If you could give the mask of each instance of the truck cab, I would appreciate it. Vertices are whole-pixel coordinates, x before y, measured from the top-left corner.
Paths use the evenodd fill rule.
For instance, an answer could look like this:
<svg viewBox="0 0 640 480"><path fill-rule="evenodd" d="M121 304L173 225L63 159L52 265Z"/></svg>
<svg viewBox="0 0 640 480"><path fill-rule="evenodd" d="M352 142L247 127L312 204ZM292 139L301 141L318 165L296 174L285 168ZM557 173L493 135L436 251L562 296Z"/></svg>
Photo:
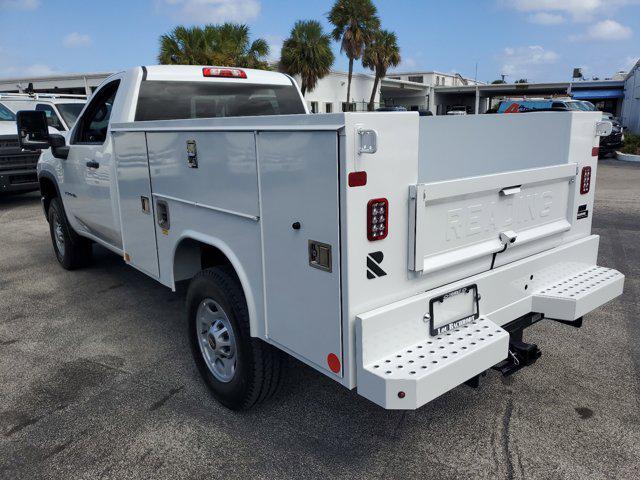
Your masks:
<svg viewBox="0 0 640 480"><path fill-rule="evenodd" d="M0 103L11 110L15 113L21 110L35 110L45 112L49 126L61 132L67 132L73 126L87 99L84 95L33 93L30 94L0 93Z"/></svg>
<svg viewBox="0 0 640 480"><path fill-rule="evenodd" d="M246 69L241 70L242 77L232 76L238 69L209 69L205 72L202 67L182 66L150 66L135 68L114 74L105 80L93 94L68 134L64 153L48 150L44 152L39 167L41 181L45 182L45 192L54 185L61 192L68 220L76 231L119 253L122 248L122 235L119 214L114 210L112 201L117 191L113 153L114 146L111 125L125 122L179 119L212 118L259 115L277 115L307 113L305 104L295 83L290 77L278 73Z"/></svg>

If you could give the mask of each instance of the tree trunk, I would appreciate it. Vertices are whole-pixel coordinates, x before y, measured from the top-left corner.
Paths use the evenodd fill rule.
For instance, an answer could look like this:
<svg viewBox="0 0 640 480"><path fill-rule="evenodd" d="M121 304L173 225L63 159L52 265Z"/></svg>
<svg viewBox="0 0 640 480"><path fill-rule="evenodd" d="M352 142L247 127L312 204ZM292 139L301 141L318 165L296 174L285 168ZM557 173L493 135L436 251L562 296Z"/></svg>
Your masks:
<svg viewBox="0 0 640 480"><path fill-rule="evenodd" d="M353 65L354 59L349 57L348 83L346 105L347 111L350 111L350 92L352 77L353 69Z"/></svg>
<svg viewBox="0 0 640 480"><path fill-rule="evenodd" d="M375 96L376 94L379 81L379 77L377 73L376 73L373 87L368 107L369 112L374 110L374 104Z"/></svg>
<svg viewBox="0 0 640 480"><path fill-rule="evenodd" d="M306 84L303 80L302 82L301 85L301 92L303 97L305 96L306 88Z"/></svg>

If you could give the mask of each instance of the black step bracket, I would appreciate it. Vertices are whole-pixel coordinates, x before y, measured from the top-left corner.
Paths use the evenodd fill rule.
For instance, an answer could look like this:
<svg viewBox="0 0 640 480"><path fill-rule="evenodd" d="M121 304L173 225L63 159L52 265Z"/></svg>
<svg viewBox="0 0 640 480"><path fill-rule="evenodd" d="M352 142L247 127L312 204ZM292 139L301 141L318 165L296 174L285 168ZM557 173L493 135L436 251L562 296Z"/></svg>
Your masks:
<svg viewBox="0 0 640 480"><path fill-rule="evenodd" d="M578 319L572 321L566 320L555 319L546 317L550 320L576 328L581 328L583 323L583 317L579 317Z"/></svg>

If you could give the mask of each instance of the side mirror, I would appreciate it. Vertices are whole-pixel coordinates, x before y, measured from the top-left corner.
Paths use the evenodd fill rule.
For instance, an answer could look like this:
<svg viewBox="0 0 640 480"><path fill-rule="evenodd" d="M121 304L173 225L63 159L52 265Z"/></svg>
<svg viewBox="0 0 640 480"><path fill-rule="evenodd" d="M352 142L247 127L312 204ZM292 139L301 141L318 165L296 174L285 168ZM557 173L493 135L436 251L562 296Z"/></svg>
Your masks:
<svg viewBox="0 0 640 480"><path fill-rule="evenodd" d="M26 111L19 111L16 116L17 122L19 144L21 148L28 150L39 150L49 148L51 144L45 111L34 111L28 110Z"/></svg>

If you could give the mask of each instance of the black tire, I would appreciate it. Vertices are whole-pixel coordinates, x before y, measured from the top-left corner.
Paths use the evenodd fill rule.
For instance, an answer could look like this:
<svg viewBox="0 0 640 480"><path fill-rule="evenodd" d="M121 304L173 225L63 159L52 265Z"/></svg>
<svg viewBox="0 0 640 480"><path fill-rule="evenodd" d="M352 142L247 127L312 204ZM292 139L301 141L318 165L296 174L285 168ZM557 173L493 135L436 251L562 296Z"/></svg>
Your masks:
<svg viewBox="0 0 640 480"><path fill-rule="evenodd" d="M192 279L187 294L187 313L189 324L189 333L194 359L200 373L216 399L227 408L234 410L244 410L249 409L266 400L274 394L280 383L283 365L283 358L281 352L259 339L251 337L248 311L244 293L233 271L226 268L214 267L203 270ZM231 325L235 339L235 371L230 381L224 382L219 380L207 365L200 346L200 333L198 327L197 312L201 304L210 299L217 303L223 310Z"/></svg>
<svg viewBox="0 0 640 480"><path fill-rule="evenodd" d="M51 200L48 211L48 219L51 238L54 252L59 263L67 270L74 270L86 266L91 262L92 256L92 242L89 240L78 235L69 224L61 200L56 197ZM57 234L61 235L62 245L56 240Z"/></svg>

